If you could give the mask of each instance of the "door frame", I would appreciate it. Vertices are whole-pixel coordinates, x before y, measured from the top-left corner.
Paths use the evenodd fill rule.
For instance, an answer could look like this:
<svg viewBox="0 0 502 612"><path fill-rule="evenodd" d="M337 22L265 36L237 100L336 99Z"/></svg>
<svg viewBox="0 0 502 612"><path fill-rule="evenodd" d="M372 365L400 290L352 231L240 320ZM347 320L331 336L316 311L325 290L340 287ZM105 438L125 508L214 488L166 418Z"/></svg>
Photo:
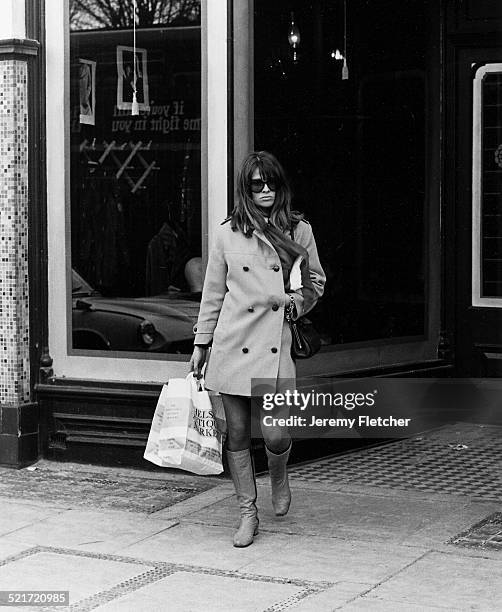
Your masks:
<svg viewBox="0 0 502 612"><path fill-rule="evenodd" d="M450 110L448 121L446 140L448 149L451 153L448 159L446 171L446 196L448 243L448 268L453 271L447 280L447 288L453 298L448 305L450 321L454 321L455 370L457 376L485 376L491 369L490 361L500 361L502 354L502 328L501 309L491 304L480 304L478 300L473 300L473 292L481 280L473 275L479 275L479 269L474 266L473 250L477 248L473 232L479 229L475 220L473 182L475 178L473 152L475 126L473 113L474 77L480 66L487 63L502 63L502 46L499 34L482 33L450 35L448 48L447 103Z"/></svg>

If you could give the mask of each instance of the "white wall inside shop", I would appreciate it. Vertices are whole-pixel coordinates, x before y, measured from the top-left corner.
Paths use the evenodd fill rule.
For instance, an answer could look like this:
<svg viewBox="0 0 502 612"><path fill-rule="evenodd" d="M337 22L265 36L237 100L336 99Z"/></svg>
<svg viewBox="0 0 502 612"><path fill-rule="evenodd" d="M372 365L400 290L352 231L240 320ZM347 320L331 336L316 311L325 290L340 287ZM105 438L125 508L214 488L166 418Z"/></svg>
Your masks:
<svg viewBox="0 0 502 612"><path fill-rule="evenodd" d="M90 356L69 354L68 348L71 325L71 280L68 273L70 253L64 238L70 231L67 209L69 198L69 173L67 152L69 148L68 120L69 110L69 88L67 76L69 68L68 4L66 0L45 0L46 20L47 126L47 182L49 285L49 346L55 376L82 379L117 381L164 382L171 377L184 376L188 373L188 355L172 362L167 355L137 357L116 353L112 357L97 351ZM203 0L202 5L202 75L202 162L203 210L208 211L203 223L205 238L203 246L210 245L214 231L227 214L227 69L226 65L227 23L226 0Z"/></svg>
<svg viewBox="0 0 502 612"><path fill-rule="evenodd" d="M0 0L0 39L21 39L25 38L25 0Z"/></svg>

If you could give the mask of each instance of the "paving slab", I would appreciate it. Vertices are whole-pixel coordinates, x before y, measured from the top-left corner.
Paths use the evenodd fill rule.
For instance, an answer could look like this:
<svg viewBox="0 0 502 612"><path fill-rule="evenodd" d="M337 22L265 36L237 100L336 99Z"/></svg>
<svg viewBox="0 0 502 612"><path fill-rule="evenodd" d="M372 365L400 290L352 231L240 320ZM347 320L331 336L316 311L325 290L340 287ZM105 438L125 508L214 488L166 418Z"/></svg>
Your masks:
<svg viewBox="0 0 502 612"><path fill-rule="evenodd" d="M85 557L77 555L41 551L0 565L0 585L9 590L70 590L70 604L77 602L99 591L108 589L116 584L132 578L141 574L150 568L142 564L129 563L92 557Z"/></svg>
<svg viewBox="0 0 502 612"><path fill-rule="evenodd" d="M237 548L233 546L232 541L234 528L183 523L129 546L118 549L117 553L124 555L156 561L175 563L194 564L227 570L236 570L265 557L272 555L276 555L278 550L283 551L289 539L288 535L267 533L256 537L253 545L245 548Z"/></svg>
<svg viewBox="0 0 502 612"><path fill-rule="evenodd" d="M413 535L447 516L461 512L468 502L457 498L440 502L436 500L420 499L409 500L405 497L375 497L334 492L293 489L293 499L289 513L284 517L274 517L269 496L269 491L260 486L258 502L261 529L277 532L315 535L372 541L380 541L401 543L410 539ZM235 526L238 522L238 509L235 495L187 516L182 520L222 526Z"/></svg>
<svg viewBox="0 0 502 612"><path fill-rule="evenodd" d="M179 571L156 582L137 590L98 608L99 612L107 612L148 610L148 612L195 612L261 612L301 592L301 587L293 585L196 573Z"/></svg>
<svg viewBox="0 0 502 612"><path fill-rule="evenodd" d="M151 515L156 518L171 519L182 517L193 513L233 495L234 493L233 483L229 482L220 485L182 501L178 502L174 505L156 512Z"/></svg>
<svg viewBox="0 0 502 612"><path fill-rule="evenodd" d="M386 579L423 555L428 549L401 546L394 544L367 543L359 541L351 542L330 538L290 536L276 553L268 556L246 566L244 571L255 572L272 576L281 576L307 580L322 580L333 582L345 581L376 584Z"/></svg>
<svg viewBox="0 0 502 612"><path fill-rule="evenodd" d="M0 561L1 561L11 556L15 555L31 548L31 546L26 544L14 541L10 541L4 538L0 538Z"/></svg>
<svg viewBox="0 0 502 612"><path fill-rule="evenodd" d="M440 611L459 612L460 608L448 606L449 607L442 607L429 605L425 609L423 605L406 602L400 602L388 600L382 600L371 597L360 597L351 602L340 606L334 609L349 612L431 612ZM480 608L473 608L479 611Z"/></svg>
<svg viewBox="0 0 502 612"><path fill-rule="evenodd" d="M0 537L32 524L37 523L52 516L56 516L65 511L63 508L54 508L50 506L33 505L25 503L13 502L9 502L2 500L0 502Z"/></svg>
<svg viewBox="0 0 502 612"><path fill-rule="evenodd" d="M425 609L436 607L454 610L465 610L500 611L502 598L502 554L500 563L495 563L490 559L462 557L436 552L431 552L386 582L376 587L365 597L369 600L395 602L398 607L403 603L412 603Z"/></svg>
<svg viewBox="0 0 502 612"><path fill-rule="evenodd" d="M55 501L51 501L35 499L27 499L22 497L8 496L10 497L4 496L0 492L0 502L1 504L21 505L29 507L36 508L43 510L64 510L71 509L71 505L67 504L59 503Z"/></svg>
<svg viewBox="0 0 502 612"><path fill-rule="evenodd" d="M460 507L456 511L447 513L432 523L428 524L404 540L404 543L411 546L418 545L434 548L446 543L455 536L468 529L473 525L500 509L500 505L492 503L473 502L471 501Z"/></svg>
<svg viewBox="0 0 502 612"><path fill-rule="evenodd" d="M348 582L341 582L328 589L321 592L309 596L302 600L291 608L295 612L331 612L338 607L354 599L371 588L371 584Z"/></svg>
<svg viewBox="0 0 502 612"><path fill-rule="evenodd" d="M12 542L18 542L26 544L79 549L112 553L119 549L165 530L177 524L177 521L154 519L143 515L126 512L98 511L78 510L72 509L19 529L14 533L3 537Z"/></svg>

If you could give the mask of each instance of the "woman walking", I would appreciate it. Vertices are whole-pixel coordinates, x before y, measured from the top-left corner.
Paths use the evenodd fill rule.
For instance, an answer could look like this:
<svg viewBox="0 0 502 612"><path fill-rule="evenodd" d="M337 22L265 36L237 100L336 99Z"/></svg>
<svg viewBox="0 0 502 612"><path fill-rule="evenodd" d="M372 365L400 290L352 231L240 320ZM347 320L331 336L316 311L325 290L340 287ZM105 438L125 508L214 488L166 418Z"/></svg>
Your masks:
<svg viewBox="0 0 502 612"><path fill-rule="evenodd" d="M240 507L240 525L234 537L234 547L247 547L258 532L255 481L250 452L252 379L273 379L275 393L290 387L296 373L295 364L291 356L291 333L287 318L296 319L310 310L323 292L325 276L319 261L311 226L297 212L291 211L291 191L281 165L272 154L263 151L252 153L244 160L237 179L237 198L234 210L219 228L208 262L198 320L195 328L195 345L190 364L196 376L200 377L208 346L212 345L205 376L206 387L221 394L227 422L227 459ZM280 516L288 512L291 499L286 467L291 448L291 440L286 426L263 426L263 413L260 418L265 444L272 489L272 500L275 513Z"/></svg>

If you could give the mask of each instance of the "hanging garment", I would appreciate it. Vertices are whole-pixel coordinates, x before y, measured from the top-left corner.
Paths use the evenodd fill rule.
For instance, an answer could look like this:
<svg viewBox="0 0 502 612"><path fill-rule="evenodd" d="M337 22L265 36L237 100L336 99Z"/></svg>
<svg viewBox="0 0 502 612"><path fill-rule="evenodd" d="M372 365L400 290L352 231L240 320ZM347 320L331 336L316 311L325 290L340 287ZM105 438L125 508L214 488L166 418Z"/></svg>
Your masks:
<svg viewBox="0 0 502 612"><path fill-rule="evenodd" d="M155 295L167 291L170 285L181 290L189 290L184 274L184 268L186 263L192 256L183 234L180 230L176 230L165 222L159 232L153 237L148 246L146 264L146 295Z"/></svg>
<svg viewBox="0 0 502 612"><path fill-rule="evenodd" d="M108 173L103 169L89 176L81 183L78 198L78 211L77 218L72 220L72 224L78 223L78 231L73 232L73 238L79 240L72 250L76 260L74 264L85 278L98 289L106 293L122 292L124 282L126 282L125 272L128 268L130 260L124 225L124 213L118 183L114 175Z"/></svg>

